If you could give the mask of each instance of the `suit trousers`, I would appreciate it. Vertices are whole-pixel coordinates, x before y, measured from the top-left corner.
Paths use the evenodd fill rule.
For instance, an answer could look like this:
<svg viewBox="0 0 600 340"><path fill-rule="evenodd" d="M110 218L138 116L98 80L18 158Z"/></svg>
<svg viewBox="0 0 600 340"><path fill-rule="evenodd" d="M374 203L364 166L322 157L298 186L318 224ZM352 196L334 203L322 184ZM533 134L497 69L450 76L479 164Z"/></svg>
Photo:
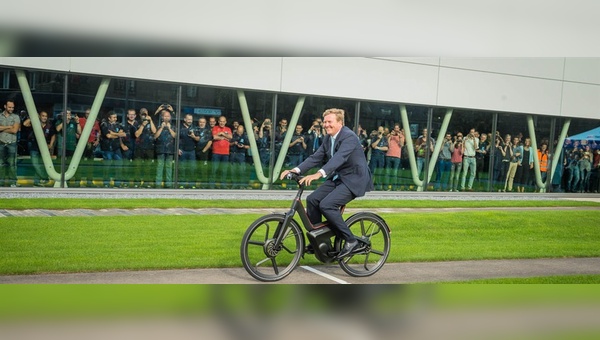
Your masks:
<svg viewBox="0 0 600 340"><path fill-rule="evenodd" d="M307 197L307 214L312 224L316 224L322 222L322 215L326 218L336 235L340 236L348 242L353 242L355 237L346 224L340 211L340 207L352 201L355 197L346 185L339 180L327 180Z"/></svg>

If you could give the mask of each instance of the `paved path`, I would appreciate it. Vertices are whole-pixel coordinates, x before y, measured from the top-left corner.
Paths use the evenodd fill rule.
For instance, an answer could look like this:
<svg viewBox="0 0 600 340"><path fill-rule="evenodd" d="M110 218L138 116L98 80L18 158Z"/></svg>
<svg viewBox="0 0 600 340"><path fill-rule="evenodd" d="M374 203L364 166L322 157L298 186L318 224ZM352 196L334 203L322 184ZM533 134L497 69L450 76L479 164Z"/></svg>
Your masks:
<svg viewBox="0 0 600 340"><path fill-rule="evenodd" d="M308 267L301 265L287 277L278 283L287 284L386 284L462 281L490 278L515 278L545 276L600 274L600 258L560 258L555 259L484 260L480 261L456 261L413 263L388 263L377 273L367 278L357 278L349 276L336 265ZM0 284L254 284L260 282L255 280L242 268L219 268L211 269L164 270L61 274L25 275L0 276Z"/></svg>

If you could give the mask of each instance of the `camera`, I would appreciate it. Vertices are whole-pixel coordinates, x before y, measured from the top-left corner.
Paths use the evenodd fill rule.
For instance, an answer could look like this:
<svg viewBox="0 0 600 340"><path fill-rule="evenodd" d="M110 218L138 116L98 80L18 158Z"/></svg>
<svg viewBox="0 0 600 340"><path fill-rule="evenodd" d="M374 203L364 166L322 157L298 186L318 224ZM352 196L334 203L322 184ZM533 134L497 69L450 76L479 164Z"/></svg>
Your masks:
<svg viewBox="0 0 600 340"><path fill-rule="evenodd" d="M194 133L195 132L191 129L189 129L188 132L188 136L192 136Z"/></svg>

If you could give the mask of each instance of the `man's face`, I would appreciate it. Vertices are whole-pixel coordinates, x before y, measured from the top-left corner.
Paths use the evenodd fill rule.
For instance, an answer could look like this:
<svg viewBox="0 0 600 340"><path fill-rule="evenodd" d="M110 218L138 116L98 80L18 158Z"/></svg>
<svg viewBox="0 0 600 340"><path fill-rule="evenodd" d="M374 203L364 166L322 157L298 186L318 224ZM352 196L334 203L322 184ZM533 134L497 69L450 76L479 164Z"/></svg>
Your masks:
<svg viewBox="0 0 600 340"><path fill-rule="evenodd" d="M241 136L242 134L243 136L244 130L244 126L242 125L238 125L236 129L237 134Z"/></svg>
<svg viewBox="0 0 600 340"><path fill-rule="evenodd" d="M216 119L214 117L210 117L212 118L209 118L209 123L211 127L214 127L216 124Z"/></svg>
<svg viewBox="0 0 600 340"><path fill-rule="evenodd" d="M338 121L335 114L328 114L328 115L324 117L323 124L325 130L328 135L333 136L336 134L341 130L342 126L342 122Z"/></svg>
<svg viewBox="0 0 600 340"><path fill-rule="evenodd" d="M445 137L445 139L449 141L450 139L451 141L451 135L450 134L446 134Z"/></svg>
<svg viewBox="0 0 600 340"><path fill-rule="evenodd" d="M171 118L171 115L169 111L168 110L164 110L163 113L163 121L166 122L170 122Z"/></svg>
<svg viewBox="0 0 600 340"><path fill-rule="evenodd" d="M111 123L111 124L116 122L117 120L117 115L115 114L113 114L109 116L108 119L109 123Z"/></svg>
<svg viewBox="0 0 600 340"><path fill-rule="evenodd" d="M14 109L15 107L13 102L7 102L4 106L5 111L10 114L14 112Z"/></svg>
<svg viewBox="0 0 600 340"><path fill-rule="evenodd" d="M193 122L193 117L188 115L187 114L184 118L184 122L187 126L191 126L191 125Z"/></svg>
<svg viewBox="0 0 600 340"><path fill-rule="evenodd" d="M198 123L199 123L199 127L202 128L204 128L206 125L206 119L200 119Z"/></svg>
<svg viewBox="0 0 600 340"><path fill-rule="evenodd" d="M220 118L219 119L219 126L221 127L225 127L225 126L227 122L226 118L222 117Z"/></svg>
<svg viewBox="0 0 600 340"><path fill-rule="evenodd" d="M283 127L287 127L288 123L287 124L287 120L281 120L280 122L280 126Z"/></svg>
<svg viewBox="0 0 600 340"><path fill-rule="evenodd" d="M303 129L302 126L298 125L297 127L296 125L295 131L297 134L301 134Z"/></svg>
<svg viewBox="0 0 600 340"><path fill-rule="evenodd" d="M90 111L91 110L86 110L85 112L85 116L86 118L89 117Z"/></svg>
<svg viewBox="0 0 600 340"><path fill-rule="evenodd" d="M131 121L135 120L136 116L136 115L135 111L128 111L127 117L129 121Z"/></svg>
<svg viewBox="0 0 600 340"><path fill-rule="evenodd" d="M47 122L48 118L48 114L45 112L41 112L39 116L40 118L41 123L43 124Z"/></svg>

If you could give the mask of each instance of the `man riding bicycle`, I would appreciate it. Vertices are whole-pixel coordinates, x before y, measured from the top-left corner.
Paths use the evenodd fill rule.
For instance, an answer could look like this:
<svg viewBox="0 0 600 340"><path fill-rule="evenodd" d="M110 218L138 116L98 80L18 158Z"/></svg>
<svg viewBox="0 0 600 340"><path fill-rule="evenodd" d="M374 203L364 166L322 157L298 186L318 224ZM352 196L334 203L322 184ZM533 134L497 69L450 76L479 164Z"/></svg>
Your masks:
<svg viewBox="0 0 600 340"><path fill-rule="evenodd" d="M358 241L344 221L340 208L354 199L365 195L365 193L373 189L373 183L371 173L368 167L364 152L357 135L349 128L344 125L344 110L334 108L326 110L323 114L323 126L327 133L319 149L293 170L284 170L279 179L283 179L291 172L301 174L320 164L325 164L314 174L308 175L301 179L300 184L310 185L312 181L322 178L327 179L323 184L307 197L307 213L310 220L313 225L321 222L324 215L331 227L345 240L345 245L340 252L337 258L341 259L351 254L358 246Z"/></svg>

